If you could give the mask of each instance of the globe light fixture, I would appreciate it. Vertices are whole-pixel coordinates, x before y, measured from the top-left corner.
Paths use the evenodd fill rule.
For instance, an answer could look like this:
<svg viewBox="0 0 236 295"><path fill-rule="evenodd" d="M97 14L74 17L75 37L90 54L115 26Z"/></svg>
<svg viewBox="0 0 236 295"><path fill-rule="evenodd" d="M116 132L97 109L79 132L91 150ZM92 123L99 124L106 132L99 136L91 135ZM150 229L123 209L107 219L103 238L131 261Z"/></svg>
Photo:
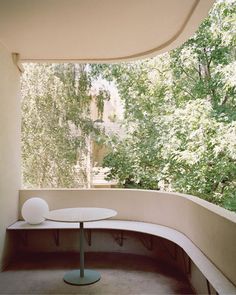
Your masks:
<svg viewBox="0 0 236 295"><path fill-rule="evenodd" d="M49 207L46 201L42 199L37 197L34 197L29 199L23 204L22 209L22 215L25 221L29 223L30 224L38 224L42 223L45 219L45 217L44 217L49 211Z"/></svg>

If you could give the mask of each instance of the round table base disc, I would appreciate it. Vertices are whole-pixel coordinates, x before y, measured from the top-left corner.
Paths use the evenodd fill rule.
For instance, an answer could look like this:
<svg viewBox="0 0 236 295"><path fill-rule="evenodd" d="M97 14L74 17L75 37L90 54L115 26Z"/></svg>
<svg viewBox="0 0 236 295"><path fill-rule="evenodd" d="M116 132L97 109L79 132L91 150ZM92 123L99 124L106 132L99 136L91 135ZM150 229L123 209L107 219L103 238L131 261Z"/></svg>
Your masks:
<svg viewBox="0 0 236 295"><path fill-rule="evenodd" d="M80 277L80 270L74 270L66 273L64 277L64 281L69 284L76 285L87 285L92 284L96 282L101 279L100 273L97 273L99 272L93 270L85 269L84 272L84 276L82 277Z"/></svg>

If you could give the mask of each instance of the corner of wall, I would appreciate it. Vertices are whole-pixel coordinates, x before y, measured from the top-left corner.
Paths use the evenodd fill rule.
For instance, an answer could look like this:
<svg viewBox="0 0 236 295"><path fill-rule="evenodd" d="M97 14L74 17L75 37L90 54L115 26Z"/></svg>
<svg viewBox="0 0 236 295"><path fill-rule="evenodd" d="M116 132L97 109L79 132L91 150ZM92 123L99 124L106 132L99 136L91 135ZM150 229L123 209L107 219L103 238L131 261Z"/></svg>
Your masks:
<svg viewBox="0 0 236 295"><path fill-rule="evenodd" d="M20 156L21 120L20 95L20 73L12 58L12 54L0 43L0 77L1 75L0 84L0 269L5 266L12 252L13 246L10 238L6 230L6 228L18 218L18 205L21 174L20 170L21 164Z"/></svg>

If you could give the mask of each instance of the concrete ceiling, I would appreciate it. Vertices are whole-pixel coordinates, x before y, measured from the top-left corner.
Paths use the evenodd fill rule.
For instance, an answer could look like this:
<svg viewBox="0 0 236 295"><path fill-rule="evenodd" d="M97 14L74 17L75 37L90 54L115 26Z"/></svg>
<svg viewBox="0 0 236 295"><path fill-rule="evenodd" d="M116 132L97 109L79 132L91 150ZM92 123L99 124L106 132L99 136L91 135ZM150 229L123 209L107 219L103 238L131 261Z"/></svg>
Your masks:
<svg viewBox="0 0 236 295"><path fill-rule="evenodd" d="M201 22L206 16L214 1L215 0L0 0L0 41L13 53L19 53L22 61L67 61L90 62L107 62L138 59L153 56L179 46L195 32Z"/></svg>

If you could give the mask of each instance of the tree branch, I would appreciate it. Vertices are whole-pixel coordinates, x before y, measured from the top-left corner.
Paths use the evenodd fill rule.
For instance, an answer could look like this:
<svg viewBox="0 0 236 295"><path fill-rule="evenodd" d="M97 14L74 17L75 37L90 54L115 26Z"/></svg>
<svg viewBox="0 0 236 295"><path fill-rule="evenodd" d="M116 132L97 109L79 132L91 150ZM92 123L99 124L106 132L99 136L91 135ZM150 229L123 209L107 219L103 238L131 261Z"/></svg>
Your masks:
<svg viewBox="0 0 236 295"><path fill-rule="evenodd" d="M192 94L192 93L185 89L186 88L180 87L178 84L178 88L179 88L183 91L185 92L194 99L195 99L197 98L193 95ZM177 83L173 82L174 85L177 85Z"/></svg>
<svg viewBox="0 0 236 295"><path fill-rule="evenodd" d="M194 79L191 75L190 76L181 64L179 66L188 78L190 78L193 82L197 82L195 78ZM194 69L196 69L195 66Z"/></svg>
<svg viewBox="0 0 236 295"><path fill-rule="evenodd" d="M225 96L221 104L221 106L225 105L229 97L226 95Z"/></svg>

